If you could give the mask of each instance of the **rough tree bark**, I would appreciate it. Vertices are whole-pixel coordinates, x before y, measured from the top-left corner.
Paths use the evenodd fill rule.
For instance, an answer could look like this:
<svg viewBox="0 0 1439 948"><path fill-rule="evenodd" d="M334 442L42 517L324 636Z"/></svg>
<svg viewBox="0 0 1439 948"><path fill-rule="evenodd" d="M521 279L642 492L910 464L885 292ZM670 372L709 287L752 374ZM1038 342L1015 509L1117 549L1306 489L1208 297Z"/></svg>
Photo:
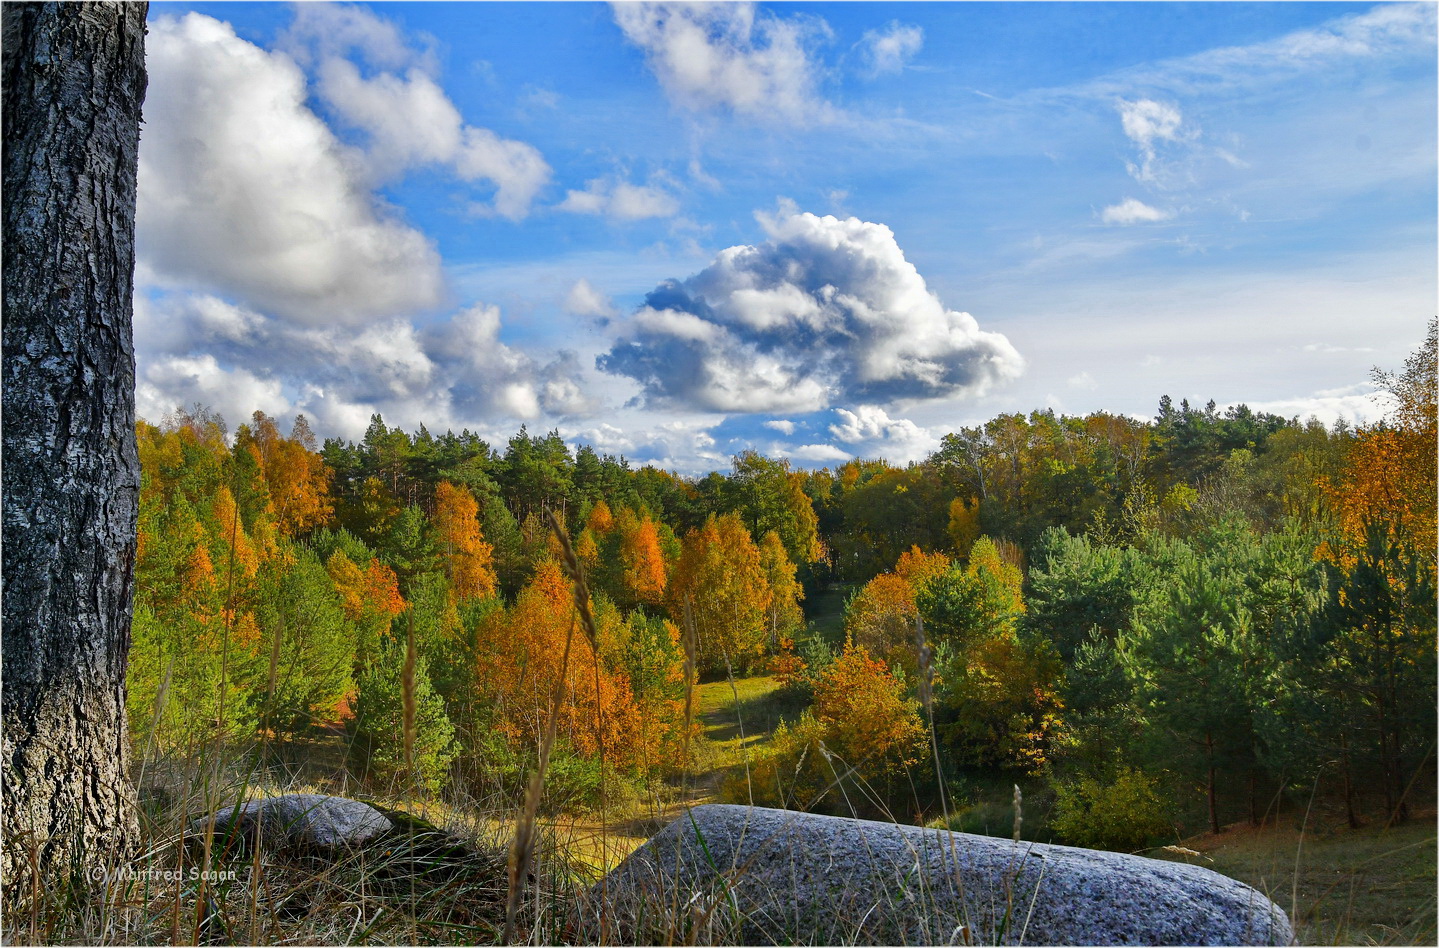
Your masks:
<svg viewBox="0 0 1439 948"><path fill-rule="evenodd" d="M124 679L129 642L139 471L134 438L134 366L131 331L137 153L144 85L144 3L5 3L0 19L3 30L3 454L3 730L0 734L4 893L21 899L133 844L136 824L128 779Z"/></svg>

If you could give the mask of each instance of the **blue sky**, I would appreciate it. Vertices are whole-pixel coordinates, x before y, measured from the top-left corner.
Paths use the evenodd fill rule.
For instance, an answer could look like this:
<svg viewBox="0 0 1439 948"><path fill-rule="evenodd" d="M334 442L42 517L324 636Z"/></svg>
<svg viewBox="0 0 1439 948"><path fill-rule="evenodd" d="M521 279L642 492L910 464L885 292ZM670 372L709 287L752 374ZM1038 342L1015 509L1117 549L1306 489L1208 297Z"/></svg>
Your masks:
<svg viewBox="0 0 1439 948"><path fill-rule="evenodd" d="M1160 395L1358 422L1378 417L1369 367L1400 365L1436 309L1436 7L1432 4L819 3L754 5L152 3L147 44L151 81L142 133L136 310L139 414L155 421L176 405L209 404L237 424L257 408L285 418L304 411L321 436L359 437L374 411L394 426L472 429L500 444L521 424L691 474L724 467L749 446L809 466L857 457L922 458L946 432L1010 411L1153 413Z"/></svg>

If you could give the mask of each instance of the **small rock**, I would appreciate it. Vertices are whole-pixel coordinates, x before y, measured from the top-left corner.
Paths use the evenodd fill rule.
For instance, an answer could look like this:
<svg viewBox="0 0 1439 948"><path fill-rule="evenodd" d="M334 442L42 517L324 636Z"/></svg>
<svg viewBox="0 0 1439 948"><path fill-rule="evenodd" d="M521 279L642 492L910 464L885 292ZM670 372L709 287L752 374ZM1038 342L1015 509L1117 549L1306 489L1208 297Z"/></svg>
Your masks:
<svg viewBox="0 0 1439 948"><path fill-rule="evenodd" d="M242 834L245 842L253 842L258 830L262 845L272 848L302 848L333 849L346 846L358 846L394 828L390 820L368 804L347 798L317 794L288 794L277 797L251 800L238 807L229 807L190 822L187 835L193 840L203 835L213 819L217 838Z"/></svg>
<svg viewBox="0 0 1439 948"><path fill-rule="evenodd" d="M1204 868L1123 854L1007 840L917 827L743 806L699 805L658 833L593 888L583 924L588 935L599 933L601 909L606 937L647 942L698 939L712 943L790 944L1288 945L1294 934L1285 913L1255 889Z"/></svg>

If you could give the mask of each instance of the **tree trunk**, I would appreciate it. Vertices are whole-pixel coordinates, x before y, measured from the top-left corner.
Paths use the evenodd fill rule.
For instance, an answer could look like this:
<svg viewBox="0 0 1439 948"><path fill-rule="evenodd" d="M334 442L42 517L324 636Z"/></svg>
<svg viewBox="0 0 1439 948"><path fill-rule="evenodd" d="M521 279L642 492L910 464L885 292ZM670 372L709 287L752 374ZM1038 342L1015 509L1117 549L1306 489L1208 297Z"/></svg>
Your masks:
<svg viewBox="0 0 1439 948"><path fill-rule="evenodd" d="M1340 729L1341 764L1347 825L1352 829L1358 829L1361 825L1356 812L1350 761L1346 734Z"/></svg>
<svg viewBox="0 0 1439 948"><path fill-rule="evenodd" d="M6 4L3 11L3 348L3 735L3 867L5 896L23 898L126 849L135 842L136 824L128 780L124 680L129 642L139 471L134 438L134 366L131 333L137 152L144 84L144 3Z"/></svg>
<svg viewBox="0 0 1439 948"><path fill-rule="evenodd" d="M1207 794L1208 816L1211 833L1217 835L1220 831L1217 807L1216 778L1216 770L1214 758L1214 742L1212 733L1207 732L1205 736L1207 767Z"/></svg>

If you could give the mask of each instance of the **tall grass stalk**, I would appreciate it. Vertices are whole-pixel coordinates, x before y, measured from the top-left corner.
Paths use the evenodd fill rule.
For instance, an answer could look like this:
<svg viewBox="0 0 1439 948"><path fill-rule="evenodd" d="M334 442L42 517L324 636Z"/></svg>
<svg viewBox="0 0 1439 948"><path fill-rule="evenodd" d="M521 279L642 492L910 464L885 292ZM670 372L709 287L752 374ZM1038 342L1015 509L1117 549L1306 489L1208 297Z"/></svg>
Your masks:
<svg viewBox="0 0 1439 948"><path fill-rule="evenodd" d="M685 678L683 756L686 775L690 764L690 748L694 717L694 704L695 684L697 680L697 634L691 598L687 592L683 600L683 627L682 643L685 656Z"/></svg>
<svg viewBox="0 0 1439 948"><path fill-rule="evenodd" d="M575 608L580 620L580 624L590 644L593 656L596 726L596 741L599 763L600 794L599 809L601 826L600 843L601 862L608 869L607 779L605 768L605 741L604 716L600 672L600 646L597 627L592 613L590 596L582 564L574 548L567 531L553 511L547 511L548 523L561 548L563 567L571 583ZM606 940L606 918L602 913L600 939L602 943ZM602 904L608 904L606 878L601 879L603 893Z"/></svg>
<svg viewBox="0 0 1439 948"><path fill-rule="evenodd" d="M414 625L414 608L408 610L408 618L406 636L406 651L401 678L403 759L406 773L413 784L415 778L414 763L415 730L417 705L416 669L417 663L417 654Z"/></svg>
<svg viewBox="0 0 1439 948"><path fill-rule="evenodd" d="M1407 812L1407 801L1419 776L1424 772L1430 757L1435 751L1436 743L1432 739L1424 755L1407 784L1384 826L1386 831L1395 824L1401 814Z"/></svg>
<svg viewBox="0 0 1439 948"><path fill-rule="evenodd" d="M1291 901L1290 914L1291 920L1297 924L1299 918L1298 911L1298 889L1300 874L1300 869L1305 833L1313 807L1322 772L1322 766L1315 774L1308 803L1300 826L1295 855L1293 879L1291 890Z"/></svg>
<svg viewBox="0 0 1439 948"><path fill-rule="evenodd" d="M739 709L740 701L729 655L726 650L724 657L727 678L736 707L736 720L739 733L739 745L741 753L741 758L745 773L745 783L750 807L754 805L752 779L750 767L749 755L744 728L743 715Z"/></svg>
<svg viewBox="0 0 1439 948"><path fill-rule="evenodd" d="M915 637L917 652L919 692L929 725L931 749L934 763L936 784L944 826L947 831L951 826L951 815L935 721L933 702L933 651L927 644L922 617L916 610L915 621ZM955 934L963 934L966 942L974 928L972 922L968 917L968 904L954 834L946 831L945 836L953 881L957 891L960 905L965 907L965 920ZM946 849L941 843L942 859Z"/></svg>
<svg viewBox="0 0 1439 948"><path fill-rule="evenodd" d="M237 500L233 506L227 555L227 573L222 640L216 739L223 743L226 737L226 717L229 693L229 662L234 616L234 591L235 549L239 524L239 505ZM209 902L209 877L201 874L199 895L196 900L196 934L203 928L206 917L203 913ZM207 826L203 843L203 869L208 870L213 864L214 821L210 821ZM214 754L213 761L212 781L218 784L220 775L220 755ZM232 496L238 496L238 491L232 490Z"/></svg>
<svg viewBox="0 0 1439 948"><path fill-rule="evenodd" d="M539 750L537 766L528 783L523 808L518 819L508 862L508 886L504 930L504 943L514 944L515 927L526 881L533 858L538 809L557 729L559 713L563 703L575 628L581 615L578 591L576 591L576 608L567 631L560 669L547 715L545 730ZM570 556L574 554L553 512L546 510L550 527L560 539L562 548L568 547ZM583 615L589 615L587 594ZM592 616L589 630L593 628Z"/></svg>
<svg viewBox="0 0 1439 948"><path fill-rule="evenodd" d="M566 679L576 621L573 616L566 635L559 675L549 707L545 730L539 749L537 765L527 784L524 805L517 822L508 863L508 885L504 931L504 944L513 944L516 923L525 883L533 857L538 809L555 737L560 709L563 703Z"/></svg>

